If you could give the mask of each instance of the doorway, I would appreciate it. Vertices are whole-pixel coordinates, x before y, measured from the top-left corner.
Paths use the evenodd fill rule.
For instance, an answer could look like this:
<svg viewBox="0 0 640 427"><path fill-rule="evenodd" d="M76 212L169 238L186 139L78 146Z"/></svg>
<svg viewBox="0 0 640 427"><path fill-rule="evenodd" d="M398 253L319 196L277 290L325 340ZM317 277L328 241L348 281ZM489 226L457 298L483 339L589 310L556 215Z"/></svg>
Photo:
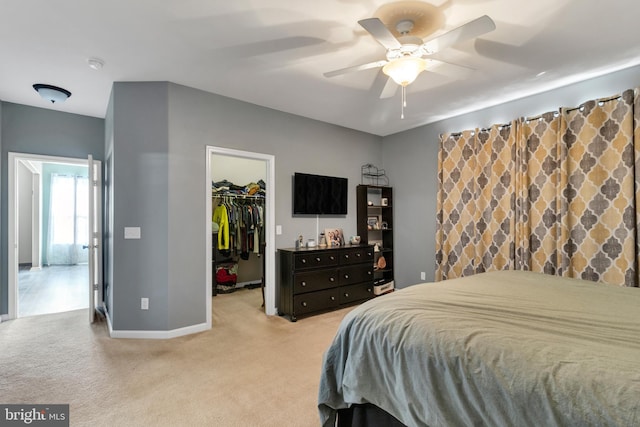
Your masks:
<svg viewBox="0 0 640 427"><path fill-rule="evenodd" d="M8 264L9 268L9 318L13 318L90 308L90 320L93 320L93 308L96 298L93 280L96 269L96 238L100 237L96 231L95 218L101 216L95 209L101 206L94 201L100 192L96 192L99 174L99 162L93 162L92 158L77 159L14 153L9 153L9 240Z"/></svg>
<svg viewBox="0 0 640 427"><path fill-rule="evenodd" d="M212 219L213 211L212 206L211 177L216 176L214 159L244 159L264 166L264 181L266 190L264 206L265 237L264 266L264 292L265 314L270 315L276 315L275 298L275 240L274 236L275 226L275 210L274 206L275 202L274 185L275 180L274 167L275 160L274 156L265 154L208 146L206 152L207 157L206 184L206 201L207 235L212 236ZM211 307L213 280L213 271L212 262L207 262L207 289L208 313L211 313ZM213 253L211 242L207 239L207 259L212 261Z"/></svg>

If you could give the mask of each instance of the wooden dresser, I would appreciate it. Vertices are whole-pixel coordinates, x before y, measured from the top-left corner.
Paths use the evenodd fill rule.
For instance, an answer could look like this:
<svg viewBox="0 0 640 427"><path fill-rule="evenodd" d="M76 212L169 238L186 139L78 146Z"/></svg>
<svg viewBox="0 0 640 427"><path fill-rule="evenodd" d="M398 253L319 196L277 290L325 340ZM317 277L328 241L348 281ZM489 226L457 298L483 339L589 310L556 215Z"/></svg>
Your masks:
<svg viewBox="0 0 640 427"><path fill-rule="evenodd" d="M278 315L289 315L291 321L295 322L298 317L336 309L352 304L362 302L373 297L374 261L374 248L370 245L350 245L332 248L324 248L278 249L280 268L279 295Z"/></svg>

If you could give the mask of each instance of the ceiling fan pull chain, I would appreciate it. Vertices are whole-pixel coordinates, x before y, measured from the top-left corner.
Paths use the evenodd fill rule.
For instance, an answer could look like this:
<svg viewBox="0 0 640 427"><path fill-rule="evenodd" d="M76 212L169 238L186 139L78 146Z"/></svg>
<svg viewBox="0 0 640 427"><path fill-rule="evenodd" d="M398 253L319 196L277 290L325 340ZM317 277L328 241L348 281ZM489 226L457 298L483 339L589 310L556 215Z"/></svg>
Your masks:
<svg viewBox="0 0 640 427"><path fill-rule="evenodd" d="M401 100L402 104L401 109L401 119L404 119L404 109L406 106L406 86L401 86Z"/></svg>

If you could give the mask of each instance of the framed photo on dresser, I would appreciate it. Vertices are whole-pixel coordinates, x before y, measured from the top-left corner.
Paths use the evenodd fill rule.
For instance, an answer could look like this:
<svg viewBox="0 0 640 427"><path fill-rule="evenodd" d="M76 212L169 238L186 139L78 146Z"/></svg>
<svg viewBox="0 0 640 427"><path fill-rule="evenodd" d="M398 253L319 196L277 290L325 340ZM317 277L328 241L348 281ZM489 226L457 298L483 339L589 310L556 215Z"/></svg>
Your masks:
<svg viewBox="0 0 640 427"><path fill-rule="evenodd" d="M344 245L344 241L343 230L340 228L326 228L325 231L325 235L327 246L331 247L342 246Z"/></svg>

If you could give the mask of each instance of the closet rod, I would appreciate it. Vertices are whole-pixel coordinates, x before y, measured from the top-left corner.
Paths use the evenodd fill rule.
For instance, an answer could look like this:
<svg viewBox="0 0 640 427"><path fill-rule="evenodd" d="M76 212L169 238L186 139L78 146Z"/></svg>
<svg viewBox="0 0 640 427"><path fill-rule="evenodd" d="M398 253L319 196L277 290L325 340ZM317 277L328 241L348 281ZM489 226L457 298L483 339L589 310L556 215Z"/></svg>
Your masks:
<svg viewBox="0 0 640 427"><path fill-rule="evenodd" d="M230 193L228 194L212 194L212 197L217 198L222 198L229 197L233 198L252 199L265 199L265 196L259 195L254 195L236 194Z"/></svg>

